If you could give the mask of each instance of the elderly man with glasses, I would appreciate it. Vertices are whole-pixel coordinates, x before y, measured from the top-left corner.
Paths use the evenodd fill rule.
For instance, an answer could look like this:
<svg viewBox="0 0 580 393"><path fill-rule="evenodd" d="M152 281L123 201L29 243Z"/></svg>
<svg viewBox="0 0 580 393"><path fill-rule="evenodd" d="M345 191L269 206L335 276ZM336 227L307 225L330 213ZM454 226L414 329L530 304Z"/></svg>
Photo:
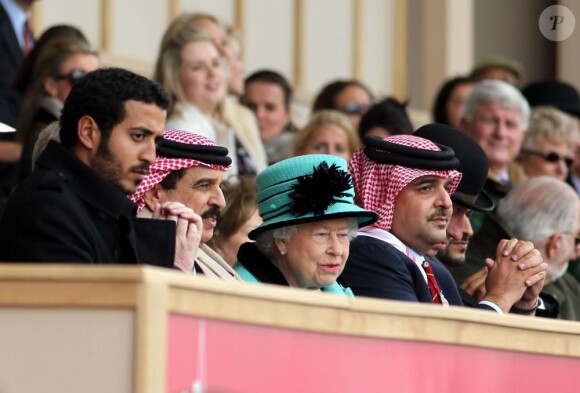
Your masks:
<svg viewBox="0 0 580 393"><path fill-rule="evenodd" d="M488 80L478 83L465 102L465 111L461 123L461 130L478 143L486 154L489 164L488 177L483 189L490 195L495 203L502 199L513 186L524 180L526 176L518 165L514 165L519 153L529 125L529 119L530 109L528 103L519 90L507 83L497 80ZM470 219L475 233L480 228L484 213L475 212Z"/></svg>

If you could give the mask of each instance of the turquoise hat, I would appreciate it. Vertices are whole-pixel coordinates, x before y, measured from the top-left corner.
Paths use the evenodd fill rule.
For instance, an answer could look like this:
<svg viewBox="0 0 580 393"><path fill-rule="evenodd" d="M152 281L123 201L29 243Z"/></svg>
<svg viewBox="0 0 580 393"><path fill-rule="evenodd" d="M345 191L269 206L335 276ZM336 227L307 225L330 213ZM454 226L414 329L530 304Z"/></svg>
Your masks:
<svg viewBox="0 0 580 393"><path fill-rule="evenodd" d="M358 222L359 228L373 223L379 218L376 214L358 207L354 202L354 190L346 161L338 156L316 154L299 156L280 161L261 172L257 177L257 200L263 223L249 234L250 239L255 239L256 235L265 231L281 227L311 222L341 218L355 218Z"/></svg>

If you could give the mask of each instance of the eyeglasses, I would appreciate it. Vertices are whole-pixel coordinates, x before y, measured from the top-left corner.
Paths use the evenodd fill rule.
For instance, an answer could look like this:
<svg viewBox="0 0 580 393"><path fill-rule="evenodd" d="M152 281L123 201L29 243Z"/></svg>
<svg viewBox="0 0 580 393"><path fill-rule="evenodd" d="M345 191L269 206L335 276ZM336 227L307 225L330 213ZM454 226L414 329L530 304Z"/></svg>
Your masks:
<svg viewBox="0 0 580 393"><path fill-rule="evenodd" d="M560 161L564 161L567 167L571 167L574 161L572 157L562 156L555 152L544 152L536 150L530 149L522 149L523 154L524 153L541 156L545 160L552 163L556 163Z"/></svg>
<svg viewBox="0 0 580 393"><path fill-rule="evenodd" d="M357 102L347 102L340 110L346 114L362 114L366 112L370 107L370 105L361 104Z"/></svg>
<svg viewBox="0 0 580 393"><path fill-rule="evenodd" d="M56 75L53 79L60 80L67 80L73 84L74 84L87 75L87 72L81 69L75 69L70 72L70 73L66 74Z"/></svg>

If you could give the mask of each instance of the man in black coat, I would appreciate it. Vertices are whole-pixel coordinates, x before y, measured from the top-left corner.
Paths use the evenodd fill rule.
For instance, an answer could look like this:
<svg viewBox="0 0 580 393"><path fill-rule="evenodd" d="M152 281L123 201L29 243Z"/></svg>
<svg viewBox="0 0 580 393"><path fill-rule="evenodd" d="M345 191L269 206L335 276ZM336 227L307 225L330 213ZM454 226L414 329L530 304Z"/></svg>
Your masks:
<svg viewBox="0 0 580 393"><path fill-rule="evenodd" d="M474 233L469 218L473 211L488 213L495 208L494 202L484 189L488 171L488 162L484 151L476 142L463 133L451 128L444 129L424 127L416 131L414 135L427 139L435 143L451 147L460 161L458 169L462 174L462 178L456 190L451 196L453 211L447 229L447 241L445 247L437 250L437 257L452 274L456 278L454 273L465 266L466 256L471 250L470 240ZM485 266L485 256L479 259L480 271L472 271L473 274L464 285L461 280L456 283L461 285L458 289L464 306L476 307L478 302L472 294L478 290L477 297L481 299L485 294L485 280L488 272ZM541 293L539 298L540 302L536 315L555 318L558 314L558 302L550 295ZM523 299L509 312L519 313L522 308L526 312L531 314L537 294L538 285L525 291ZM494 236L495 241L489 250L487 257L492 258L495 254L499 240L511 238L504 234L504 236ZM465 291L463 287L467 288L469 292Z"/></svg>
<svg viewBox="0 0 580 393"><path fill-rule="evenodd" d="M452 150L419 137L399 135L382 140L369 138L365 140L367 147L354 155L349 167L354 179L357 204L365 209L378 212L380 220L369 228L361 230L351 245L350 255L342 276L350 285L355 295L447 305L462 305L457 287L448 271L438 260L425 259L446 241L447 227L451 217L451 200L449 195L453 194L462 176L455 169L460 164ZM498 251L495 262L490 268L489 281L490 289L478 308L507 312L536 283L541 287L546 266L533 250L533 245L506 241ZM447 130L447 126L432 124L424 127L435 132ZM520 263L526 263L526 271L519 268ZM536 285L532 292L540 292ZM518 264L512 261L512 257L517 258Z"/></svg>
<svg viewBox="0 0 580 393"><path fill-rule="evenodd" d="M144 263L176 267L191 273L195 248L190 242L201 229L201 219L182 204L169 203L161 208L153 220L135 220L135 206L126 196L133 193L149 171L149 166L155 162L156 141L162 137L169 100L162 88L146 78L121 69L109 68L92 72L75 84L65 103L60 121L60 144L52 140L37 161L37 169L14 191L7 204L0 226L0 260L12 262L123 263L127 264Z"/></svg>

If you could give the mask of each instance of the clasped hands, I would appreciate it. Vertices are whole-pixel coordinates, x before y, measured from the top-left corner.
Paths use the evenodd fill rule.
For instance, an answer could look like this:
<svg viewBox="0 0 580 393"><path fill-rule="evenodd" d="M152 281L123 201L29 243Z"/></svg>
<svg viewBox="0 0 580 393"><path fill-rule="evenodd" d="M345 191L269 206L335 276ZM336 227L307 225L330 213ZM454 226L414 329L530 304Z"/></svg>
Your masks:
<svg viewBox="0 0 580 393"><path fill-rule="evenodd" d="M497 305L507 314L513 305L520 308L533 308L538 300L539 294L544 286L545 274L548 265L543 260L540 253L531 242L514 239L508 240L504 239L498 243L495 260L490 258L486 258L486 266L465 280L461 285L464 290L473 296L479 301L484 300L493 302Z"/></svg>

